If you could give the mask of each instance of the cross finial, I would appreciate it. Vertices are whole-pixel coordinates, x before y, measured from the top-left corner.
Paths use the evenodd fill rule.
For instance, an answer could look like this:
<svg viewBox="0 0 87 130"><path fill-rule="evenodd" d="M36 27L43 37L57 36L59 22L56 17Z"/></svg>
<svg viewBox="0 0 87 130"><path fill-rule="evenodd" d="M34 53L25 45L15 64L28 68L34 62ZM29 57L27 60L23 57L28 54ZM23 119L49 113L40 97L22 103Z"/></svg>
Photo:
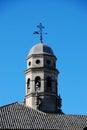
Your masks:
<svg viewBox="0 0 87 130"><path fill-rule="evenodd" d="M42 30L45 28L42 24L41 22L38 26L37 24L38 29L39 27L39 31L35 31L34 34L40 34L40 42L43 43L42 38L43 40L42 34L48 34L46 33L42 33Z"/></svg>

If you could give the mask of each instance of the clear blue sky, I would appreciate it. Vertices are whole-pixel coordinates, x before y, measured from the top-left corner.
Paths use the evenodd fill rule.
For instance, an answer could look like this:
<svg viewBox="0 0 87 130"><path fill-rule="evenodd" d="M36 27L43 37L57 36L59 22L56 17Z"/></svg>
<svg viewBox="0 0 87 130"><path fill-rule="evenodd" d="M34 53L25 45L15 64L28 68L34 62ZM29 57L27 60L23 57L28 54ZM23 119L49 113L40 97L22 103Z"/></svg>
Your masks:
<svg viewBox="0 0 87 130"><path fill-rule="evenodd" d="M0 106L1 106L17 101L22 102L25 96L25 76L24 71L26 68L26 57L29 51L33 45L39 43L39 35L33 35L33 31L37 31L37 25L41 22L45 27L44 32L48 32L48 35L43 36L43 42L46 43L53 49L54 53L58 59L57 62L57 67L60 72L58 80L59 84L59 92L63 100L62 103L62 109L64 113L69 114L87 114L87 4L86 0L0 0Z"/></svg>

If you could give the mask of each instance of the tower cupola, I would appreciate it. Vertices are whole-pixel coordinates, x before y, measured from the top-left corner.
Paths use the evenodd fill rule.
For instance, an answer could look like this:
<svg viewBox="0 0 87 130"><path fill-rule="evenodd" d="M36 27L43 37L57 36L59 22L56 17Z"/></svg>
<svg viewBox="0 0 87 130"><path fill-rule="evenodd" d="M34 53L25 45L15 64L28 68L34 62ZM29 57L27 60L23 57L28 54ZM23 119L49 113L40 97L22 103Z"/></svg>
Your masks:
<svg viewBox="0 0 87 130"><path fill-rule="evenodd" d="M31 50L29 52L28 56L32 55L33 54L43 54L54 55L53 51L48 45L43 43L38 43L40 44L37 44L31 48Z"/></svg>

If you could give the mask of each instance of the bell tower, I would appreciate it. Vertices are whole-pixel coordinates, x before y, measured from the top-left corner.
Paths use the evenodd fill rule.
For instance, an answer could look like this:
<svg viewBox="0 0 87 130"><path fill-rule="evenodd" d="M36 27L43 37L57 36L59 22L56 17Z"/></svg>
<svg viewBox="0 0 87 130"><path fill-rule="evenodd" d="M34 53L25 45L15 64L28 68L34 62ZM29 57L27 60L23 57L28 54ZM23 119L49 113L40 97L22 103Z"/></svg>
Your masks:
<svg viewBox="0 0 87 130"><path fill-rule="evenodd" d="M41 111L49 113L62 113L61 108L61 98L62 97L58 96L58 76L59 72L56 68L56 61L57 59L53 52L53 50L46 44L42 42L42 29L44 28L40 22L40 25L36 26L41 30L37 32L34 32L34 34L40 34L40 43L37 44L31 48L27 57L27 69L25 70L26 84L26 90L25 103L26 105L35 109L39 109Z"/></svg>

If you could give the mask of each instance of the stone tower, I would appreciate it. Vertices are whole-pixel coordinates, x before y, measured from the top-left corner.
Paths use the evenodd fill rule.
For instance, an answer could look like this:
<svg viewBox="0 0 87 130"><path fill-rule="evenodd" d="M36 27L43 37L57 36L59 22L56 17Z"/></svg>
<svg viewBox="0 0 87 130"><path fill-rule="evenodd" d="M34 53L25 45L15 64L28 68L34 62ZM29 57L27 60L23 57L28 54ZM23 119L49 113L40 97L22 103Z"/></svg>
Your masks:
<svg viewBox="0 0 87 130"><path fill-rule="evenodd" d="M57 59L53 52L53 51L47 44L43 43L42 42L42 38L40 42L31 48L27 57L27 68L25 72L26 80L26 90L25 103L26 105L35 109L38 109L45 112L52 113L57 113L57 112L61 113L61 99L59 95L58 97L58 76L59 72L56 68L56 61Z"/></svg>

